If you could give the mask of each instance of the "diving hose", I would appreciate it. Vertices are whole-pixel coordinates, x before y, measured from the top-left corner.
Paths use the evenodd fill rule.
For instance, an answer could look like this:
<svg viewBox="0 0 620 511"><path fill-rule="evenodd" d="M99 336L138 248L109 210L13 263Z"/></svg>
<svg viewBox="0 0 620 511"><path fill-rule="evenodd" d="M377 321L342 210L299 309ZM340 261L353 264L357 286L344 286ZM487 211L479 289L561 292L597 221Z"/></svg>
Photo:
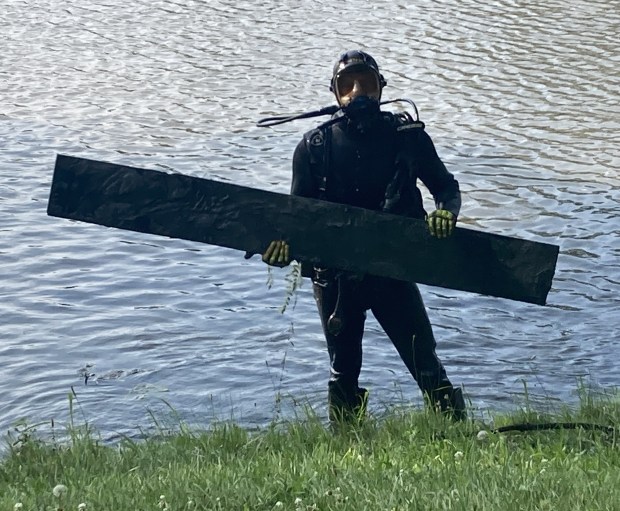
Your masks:
<svg viewBox="0 0 620 511"><path fill-rule="evenodd" d="M350 104L343 107L333 105L321 108L319 110L296 114L267 117L259 120L256 124L257 127L270 127L290 122L295 120L304 119L328 115L332 116L340 111L344 112L344 116L333 119L327 123L337 122L346 116L348 112L357 108L356 100L353 100ZM405 102L411 105L415 112L415 122L419 121L419 113L416 105L412 100L401 98L388 100L378 103L379 106L397 102Z"/></svg>

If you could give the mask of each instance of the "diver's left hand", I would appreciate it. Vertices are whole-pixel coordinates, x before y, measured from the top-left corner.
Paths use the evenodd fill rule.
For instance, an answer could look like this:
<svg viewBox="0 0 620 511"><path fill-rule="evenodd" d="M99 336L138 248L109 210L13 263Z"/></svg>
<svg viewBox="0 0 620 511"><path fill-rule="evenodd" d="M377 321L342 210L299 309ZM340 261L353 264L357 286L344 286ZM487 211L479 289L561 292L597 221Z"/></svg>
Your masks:
<svg viewBox="0 0 620 511"><path fill-rule="evenodd" d="M452 234L456 221L455 215L450 211L442 209L437 209L427 216L426 220L428 225L430 234L435 237L440 238L447 238Z"/></svg>

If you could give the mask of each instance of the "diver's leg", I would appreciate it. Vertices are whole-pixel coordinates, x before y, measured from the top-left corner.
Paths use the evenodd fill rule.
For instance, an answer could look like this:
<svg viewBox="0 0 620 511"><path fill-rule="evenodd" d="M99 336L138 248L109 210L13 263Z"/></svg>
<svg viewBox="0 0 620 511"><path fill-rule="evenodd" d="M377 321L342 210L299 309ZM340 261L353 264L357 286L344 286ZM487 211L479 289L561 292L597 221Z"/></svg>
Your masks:
<svg viewBox="0 0 620 511"><path fill-rule="evenodd" d="M448 378L444 367L436 353L436 343L426 309L416 284L387 279L375 279L373 299L371 310L398 351L399 355L418 384L425 397L444 411L450 410L457 419L465 419L465 404L460 388L454 388Z"/></svg>
<svg viewBox="0 0 620 511"><path fill-rule="evenodd" d="M328 396L329 416L332 421L349 417L354 414L361 413L366 400L366 391L357 387L362 364L362 340L366 313L353 296L341 297L339 307L340 332L335 332L332 324L330 329L329 319L335 311L339 293L336 279L322 278L315 278L313 286L314 294L327 344L330 362L330 378L328 384Z"/></svg>

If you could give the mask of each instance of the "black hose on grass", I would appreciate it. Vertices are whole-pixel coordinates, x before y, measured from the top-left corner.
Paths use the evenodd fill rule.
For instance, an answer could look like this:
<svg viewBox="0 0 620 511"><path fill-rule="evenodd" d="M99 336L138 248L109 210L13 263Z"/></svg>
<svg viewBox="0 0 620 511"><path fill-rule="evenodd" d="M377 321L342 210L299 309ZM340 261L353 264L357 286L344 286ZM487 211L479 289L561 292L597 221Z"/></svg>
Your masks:
<svg viewBox="0 0 620 511"><path fill-rule="evenodd" d="M521 423L504 426L490 430L493 433L501 433L513 431L523 432L530 431L552 430L569 429L574 429L597 430L602 431L608 434L613 435L616 431L616 427L592 423L572 422L549 422L545 423Z"/></svg>

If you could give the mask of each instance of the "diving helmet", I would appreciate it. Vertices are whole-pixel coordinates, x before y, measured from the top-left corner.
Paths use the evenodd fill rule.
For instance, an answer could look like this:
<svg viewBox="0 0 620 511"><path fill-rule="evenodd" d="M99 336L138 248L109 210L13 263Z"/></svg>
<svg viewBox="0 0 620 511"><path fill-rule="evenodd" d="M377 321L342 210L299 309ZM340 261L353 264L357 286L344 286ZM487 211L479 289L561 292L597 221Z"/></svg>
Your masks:
<svg viewBox="0 0 620 511"><path fill-rule="evenodd" d="M364 96L379 101L381 96L382 89L387 83L379 71L378 66L374 58L365 52L358 50L351 50L342 54L334 66L330 89L335 95L339 105L343 107L347 106L354 98Z"/></svg>

